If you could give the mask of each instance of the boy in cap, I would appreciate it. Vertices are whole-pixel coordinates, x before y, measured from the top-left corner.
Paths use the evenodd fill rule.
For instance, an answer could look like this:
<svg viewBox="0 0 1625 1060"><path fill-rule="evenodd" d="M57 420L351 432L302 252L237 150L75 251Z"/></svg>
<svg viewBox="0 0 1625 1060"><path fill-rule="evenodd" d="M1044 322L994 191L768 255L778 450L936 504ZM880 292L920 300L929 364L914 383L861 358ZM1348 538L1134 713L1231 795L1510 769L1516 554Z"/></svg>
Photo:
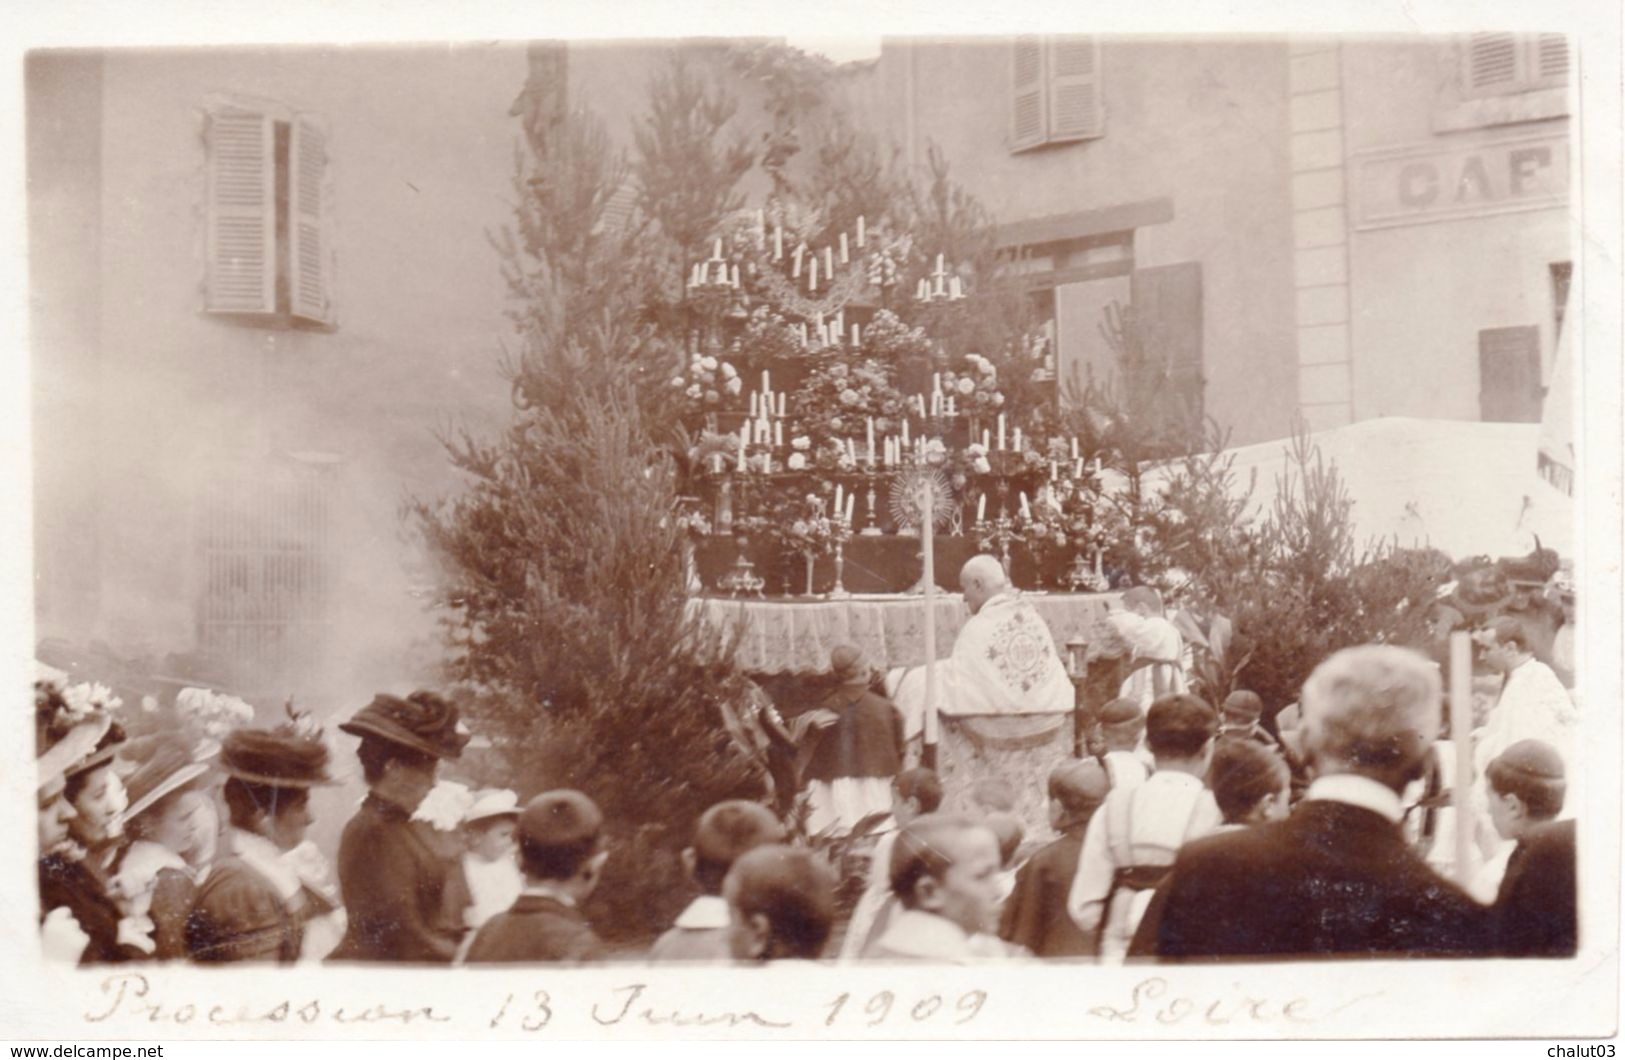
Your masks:
<svg viewBox="0 0 1625 1060"><path fill-rule="evenodd" d="M1208 834L1221 824L1221 814L1211 794L1204 785L1218 722L1206 702L1185 693L1158 698L1147 713L1147 742L1157 765L1153 775L1135 788L1113 790L1087 828L1078 867L1068 899L1068 911L1081 930L1099 933L1101 957L1118 960L1125 954L1137 922L1155 888L1173 864L1178 851L1185 843Z"/></svg>
<svg viewBox="0 0 1625 1060"><path fill-rule="evenodd" d="M1101 735L1104 748L1101 759L1112 789L1135 787L1144 782L1151 772L1140 747L1145 725L1145 714L1137 700L1126 697L1119 697L1108 702L1100 711Z"/></svg>
<svg viewBox="0 0 1625 1060"><path fill-rule="evenodd" d="M890 859L891 885L903 909L891 922L882 936L864 953L867 958L883 960L923 960L964 963L986 954L973 943L974 936L997 929L999 856L997 837L989 828L969 818L945 814L932 814L917 818L899 832Z"/></svg>
<svg viewBox="0 0 1625 1060"><path fill-rule="evenodd" d="M840 959L847 960L859 958L884 929L898 907L890 883L890 857L898 832L894 830L881 835L872 853L866 886L855 907L842 944ZM892 789L892 815L900 829L922 815L935 813L941 806L944 794L940 779L934 771L923 767L915 767L898 775Z"/></svg>
<svg viewBox="0 0 1625 1060"><path fill-rule="evenodd" d="M1501 950L1508 956L1572 957L1577 944L1575 822L1554 820L1562 809L1567 789L1562 757L1550 746L1535 740L1524 740L1514 744L1490 762L1485 775L1490 792L1489 813L1499 835L1517 841L1499 888L1493 911Z"/></svg>
<svg viewBox="0 0 1625 1060"><path fill-rule="evenodd" d="M778 844L756 846L736 859L723 884L729 920L725 933L727 954L740 961L761 962L779 959L818 959L827 940L834 921L834 875L822 859L804 849Z"/></svg>
<svg viewBox="0 0 1625 1060"><path fill-rule="evenodd" d="M650 960L721 960L729 957L729 908L723 896L724 881L737 859L758 846L784 842L786 832L776 817L760 804L743 800L729 800L711 807L700 817L692 844L682 855L685 868L702 893L687 906L670 929L660 936L648 954Z"/></svg>
<svg viewBox="0 0 1625 1060"><path fill-rule="evenodd" d="M602 841L602 815L593 801L577 790L558 790L540 794L526 805L517 822L520 864L525 876L524 888L511 908L487 921L476 934L467 955L467 962L588 962L603 957L603 946L579 908L597 886L607 854Z"/></svg>
<svg viewBox="0 0 1625 1060"><path fill-rule="evenodd" d="M1110 790L1106 770L1094 759L1067 761L1051 772L1048 784L1051 823L1061 837L1036 852L1019 870L1014 891L1004 905L1000 934L1006 941L1026 948L1039 957L1094 956L1096 949L1093 937L1076 926L1066 909L1067 896L1076 872L1086 827Z"/></svg>
<svg viewBox="0 0 1625 1060"><path fill-rule="evenodd" d="M809 835L836 838L849 834L863 819L891 809L891 784L902 768L904 738L902 717L893 703L869 690L874 672L860 648L842 643L830 650L831 671L840 683L814 710L796 720L795 732L806 760L801 774L808 785L809 811L805 828Z"/></svg>

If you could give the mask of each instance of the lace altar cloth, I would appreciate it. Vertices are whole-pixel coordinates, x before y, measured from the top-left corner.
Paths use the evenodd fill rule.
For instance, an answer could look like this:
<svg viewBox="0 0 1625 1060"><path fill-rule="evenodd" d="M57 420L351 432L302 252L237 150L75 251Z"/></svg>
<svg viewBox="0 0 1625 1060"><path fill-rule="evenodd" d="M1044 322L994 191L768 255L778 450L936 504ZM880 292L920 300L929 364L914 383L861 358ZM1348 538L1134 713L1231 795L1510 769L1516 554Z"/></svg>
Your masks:
<svg viewBox="0 0 1625 1060"><path fill-rule="evenodd" d="M814 674L828 671L830 648L847 641L862 647L872 665L882 670L923 665L927 656L924 629L924 600L922 596L888 595L833 601L761 600L713 598L691 598L689 607L709 623L725 627L742 622L738 662L745 671L761 674ZM1031 603L1049 627L1064 661L1067 641L1080 636L1089 646L1089 658L1117 656L1123 652L1122 642L1106 619L1107 612L1120 608L1120 594L1025 593L1024 598ZM959 594L938 593L935 608L936 658L950 656L957 635L968 615Z"/></svg>

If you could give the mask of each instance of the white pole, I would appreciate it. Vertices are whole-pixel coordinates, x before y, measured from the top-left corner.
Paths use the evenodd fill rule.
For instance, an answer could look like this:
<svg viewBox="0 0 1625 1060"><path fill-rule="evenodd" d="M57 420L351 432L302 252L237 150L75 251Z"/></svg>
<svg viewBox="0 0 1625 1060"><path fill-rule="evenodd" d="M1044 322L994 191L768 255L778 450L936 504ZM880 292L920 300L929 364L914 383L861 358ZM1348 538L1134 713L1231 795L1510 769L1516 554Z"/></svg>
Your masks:
<svg viewBox="0 0 1625 1060"><path fill-rule="evenodd" d="M934 577L934 490L930 479L921 477L919 502L921 516L920 523L924 572L924 638L926 647L924 729L922 752L926 761L935 767L934 754L938 739L938 727L935 662L936 646L935 613L936 588Z"/></svg>
<svg viewBox="0 0 1625 1060"><path fill-rule="evenodd" d="M1459 630L1450 636L1450 729L1455 755L1455 766L1452 787L1452 802L1455 812L1455 862L1457 882L1464 888L1470 886L1475 860L1472 855L1476 824L1470 807L1469 790L1474 783L1472 746L1471 655L1470 633Z"/></svg>

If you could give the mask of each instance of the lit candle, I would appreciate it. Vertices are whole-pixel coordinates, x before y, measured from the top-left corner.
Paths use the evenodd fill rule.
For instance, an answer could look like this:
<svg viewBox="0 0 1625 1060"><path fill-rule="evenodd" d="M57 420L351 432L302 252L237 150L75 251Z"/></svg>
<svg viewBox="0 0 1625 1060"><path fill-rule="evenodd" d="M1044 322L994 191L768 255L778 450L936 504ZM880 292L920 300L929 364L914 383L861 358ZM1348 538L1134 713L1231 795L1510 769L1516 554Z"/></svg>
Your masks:
<svg viewBox="0 0 1625 1060"><path fill-rule="evenodd" d="M1001 452L1006 449L1006 421L1005 414L1000 413L997 421L998 443L998 448Z"/></svg>
<svg viewBox="0 0 1625 1060"><path fill-rule="evenodd" d="M782 391L778 394L777 415L781 418L785 416L786 404L786 396Z"/></svg>
<svg viewBox="0 0 1625 1060"><path fill-rule="evenodd" d="M856 245L861 250L865 245L865 220L863 215L858 216L856 228Z"/></svg>
<svg viewBox="0 0 1625 1060"><path fill-rule="evenodd" d="M985 513L987 496L985 492L979 496L977 510L977 522L985 522Z"/></svg>
<svg viewBox="0 0 1625 1060"><path fill-rule="evenodd" d="M782 434L783 425L782 420L774 422L774 444L775 448L779 448L783 447L783 432Z"/></svg>
<svg viewBox="0 0 1625 1060"><path fill-rule="evenodd" d="M849 263L848 237L843 231L840 235L840 258L843 265Z"/></svg>
<svg viewBox="0 0 1625 1060"><path fill-rule="evenodd" d="M774 261L782 260L783 254L783 236L782 225L776 223L774 234Z"/></svg>

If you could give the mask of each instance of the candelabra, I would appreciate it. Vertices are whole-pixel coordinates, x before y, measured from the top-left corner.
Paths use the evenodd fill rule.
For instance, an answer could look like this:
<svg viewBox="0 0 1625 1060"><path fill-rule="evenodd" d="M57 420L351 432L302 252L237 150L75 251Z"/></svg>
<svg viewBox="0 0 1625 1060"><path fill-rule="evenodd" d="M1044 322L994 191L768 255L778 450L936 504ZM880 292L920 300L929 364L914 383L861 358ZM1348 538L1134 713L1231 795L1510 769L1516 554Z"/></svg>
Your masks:
<svg viewBox="0 0 1625 1060"><path fill-rule="evenodd" d="M834 600L847 599L851 595L846 589L843 582L844 570L844 543L851 535L851 524L844 514L836 513L832 520L832 539L834 550L834 584L827 598Z"/></svg>
<svg viewBox="0 0 1625 1060"><path fill-rule="evenodd" d="M1017 528L1017 523L1003 510L1001 504L1001 512L991 524L986 519L979 519L972 529L978 534L980 547L985 548L991 547L997 549L1007 582L1011 576L1011 559L1010 546L1012 542L1025 539Z"/></svg>

